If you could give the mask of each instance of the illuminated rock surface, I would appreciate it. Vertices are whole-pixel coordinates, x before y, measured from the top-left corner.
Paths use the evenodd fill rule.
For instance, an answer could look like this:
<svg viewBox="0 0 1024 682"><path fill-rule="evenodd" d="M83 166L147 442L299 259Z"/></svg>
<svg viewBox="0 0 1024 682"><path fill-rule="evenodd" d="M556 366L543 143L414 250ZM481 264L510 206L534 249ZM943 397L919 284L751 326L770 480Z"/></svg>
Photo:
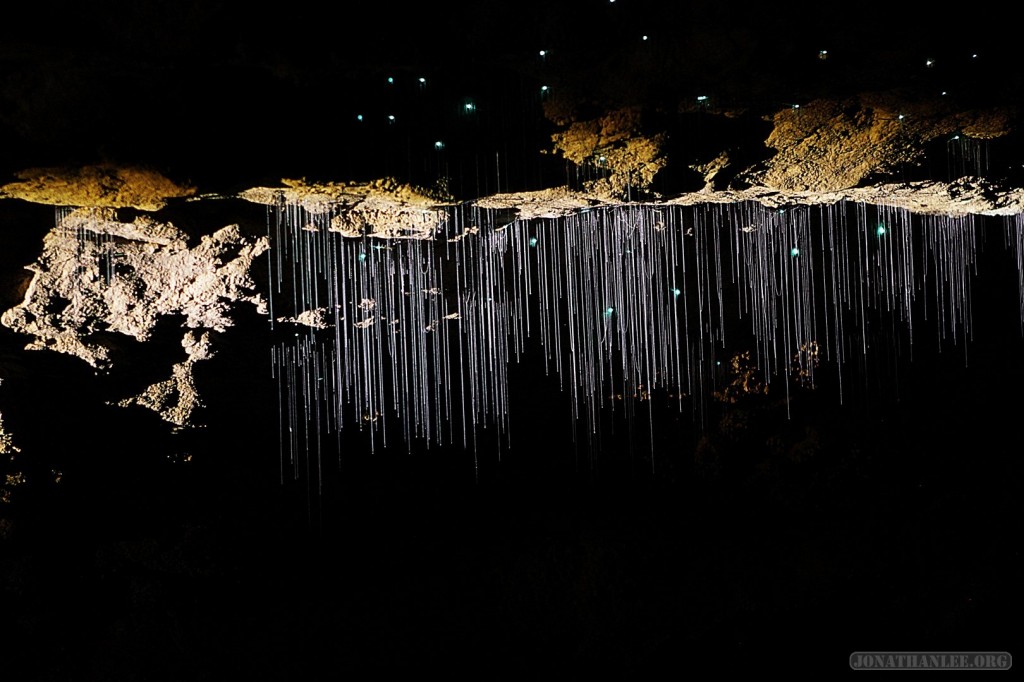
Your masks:
<svg viewBox="0 0 1024 682"><path fill-rule="evenodd" d="M137 396L120 401L118 405L122 407L137 405L158 413L166 421L179 427L191 427L196 425L193 421L193 415L196 410L202 408L203 404L195 384L192 370L194 363L212 358L214 353L210 346L209 336L206 331L198 339L193 332L187 332L182 340L182 344L188 356L186 360L173 366L171 378L151 385Z"/></svg>
<svg viewBox="0 0 1024 682"><path fill-rule="evenodd" d="M17 172L18 181L0 186L0 198L10 198L65 207L115 208L136 208L147 211L158 210L166 204L167 200L191 196L195 192L194 188L181 186L167 179L157 172L145 169L105 165L76 168L35 168Z"/></svg>
<svg viewBox="0 0 1024 682"><path fill-rule="evenodd" d="M3 313L3 325L34 337L29 349L46 349L78 356L96 368L107 368L114 360L109 346L97 332L120 334L141 342L147 340L161 316L182 316L184 328L222 330L231 326L230 305L238 300L262 306L262 296L255 290L249 273L253 260L267 249L266 241L247 242L232 225L203 237L197 245L189 249L184 235L173 227L141 216L131 223L118 222L111 212L98 209L82 209L67 214L44 240L43 251L36 263L28 267L35 273L21 304Z"/></svg>
<svg viewBox="0 0 1024 682"><path fill-rule="evenodd" d="M358 23L348 6L296 2L267 13L226 3L111 2L104 7L61 1L19 7L19 19L0 22L0 494L0 648L16 679L217 679L225 675L294 680L407 667L488 675L500 667L597 669L647 678L651 671L844 671L852 650L1009 650L1020 607L1017 538L1024 476L1016 449L1024 303L1024 147L1019 129L1024 90L1014 23L980 11L953 14L891 4L877 11L800 3L743 9L708 1L495 2L454 12L434 5L369 5Z"/></svg>

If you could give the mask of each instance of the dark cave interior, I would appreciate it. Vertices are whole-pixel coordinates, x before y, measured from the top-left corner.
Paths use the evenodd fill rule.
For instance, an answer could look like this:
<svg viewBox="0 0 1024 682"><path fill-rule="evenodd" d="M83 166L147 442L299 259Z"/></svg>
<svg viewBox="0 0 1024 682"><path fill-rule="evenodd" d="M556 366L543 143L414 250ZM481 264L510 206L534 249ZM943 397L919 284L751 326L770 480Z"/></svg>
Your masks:
<svg viewBox="0 0 1024 682"><path fill-rule="evenodd" d="M972 283L973 338L939 349L931 319L916 330L912 359L881 336L876 352L845 367L846 399L836 398L837 374L824 370L818 388L707 403L700 415L667 402L601 418L600 435L588 439L556 377L536 370L544 349L533 343L513 373L509 444L485 429L477 448L402 443L370 453L367 432L347 433L340 458L330 449L319 477L306 460L281 473L277 409L266 351L274 336L255 310L237 310L234 327L216 335L218 355L196 375L206 403L203 428L174 434L155 414L108 404L155 379L152 358L181 360L180 320L168 319L147 344L119 340L120 370L100 375L74 357L21 350L26 340L0 326L0 405L5 425L26 455L22 469L31 482L4 513L17 529L0 543L0 655L23 680L317 679L350 673L411 669L490 675L542 671L846 671L853 651L1010 651L1019 608L1021 475L1016 418L1024 370L1017 267L998 217L979 219L983 243ZM704 182L688 166L728 138L738 159L764 156L765 114L785 104L867 90L895 89L923 99L946 87L957 100L1016 106L1024 85L1011 22L986 15L927 15L918 4L824 11L817 2L745 10L715 2L481 2L471 7L330 6L297 1L267 13L249 3L125 1L27 4L0 28L0 175L33 166L104 162L146 164L211 192L228 192L285 177L364 181L388 175L428 187L443 177L456 199L577 182L564 160L538 153L552 138L541 86L567 91L594 111L642 103L672 135L673 158L655 191L694 191ZM6 311L25 293L25 271L53 223L53 207L0 201L0 301ZM195 238L229 222L256 237L267 232L266 208L231 198L199 204L175 203L157 213ZM988 172L1011 183L1021 179L1019 132L991 145ZM937 143L925 166L905 169L904 180L956 176L964 159ZM737 117L712 120L678 105L706 94ZM723 358L750 341L740 333Z"/></svg>

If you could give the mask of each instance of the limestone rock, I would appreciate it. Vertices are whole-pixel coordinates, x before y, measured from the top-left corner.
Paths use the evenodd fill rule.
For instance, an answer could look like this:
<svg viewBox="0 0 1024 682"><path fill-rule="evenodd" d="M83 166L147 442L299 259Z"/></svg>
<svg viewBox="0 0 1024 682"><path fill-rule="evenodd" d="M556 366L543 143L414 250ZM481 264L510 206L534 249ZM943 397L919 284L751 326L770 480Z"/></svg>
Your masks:
<svg viewBox="0 0 1024 682"><path fill-rule="evenodd" d="M222 331L233 325L229 310L236 302L248 302L265 313L266 301L256 290L249 273L254 259L269 249L266 238L251 240L243 236L236 225L225 226L189 249L184 234L172 226L141 217L132 223L118 222L110 210L82 209L71 213L44 238L42 254L28 269L35 273L22 303L3 313L0 321L12 330L34 337L27 349L48 349L78 356L96 368L108 368L112 362L111 334L146 342L158 321L168 315L183 315L186 328Z"/></svg>
<svg viewBox="0 0 1024 682"><path fill-rule="evenodd" d="M0 187L0 197L18 198L30 202L61 206L107 208L134 208L147 211L155 211L163 207L169 199L193 196L195 188L177 184L155 171L143 168L97 165L74 168L35 168L22 171L15 175L20 180Z"/></svg>
<svg viewBox="0 0 1024 682"><path fill-rule="evenodd" d="M786 191L830 192L861 186L876 177L894 174L903 165L918 163L922 159L924 145L938 138L960 134L977 139L993 139L1009 133L1011 114L1006 110L959 111L945 107L941 103L910 100L891 93L869 93L843 100L823 99L777 111L771 118L775 128L764 143L776 153L762 164L741 174L740 179L747 184Z"/></svg>
<svg viewBox="0 0 1024 682"><path fill-rule="evenodd" d="M369 183L338 183L308 184L303 181L283 180L284 188L257 187L240 192L240 198L256 203L299 207L315 217L315 222L308 227L313 230L328 229L348 237L363 237L428 239L433 237L444 226L446 218L444 207L452 202L449 197L388 179L384 179Z"/></svg>
<svg viewBox="0 0 1024 682"><path fill-rule="evenodd" d="M607 198L625 198L633 191L644 191L649 188L655 176L666 164L668 160L664 153L666 138L665 133L645 134L641 129L641 108L627 107L607 114L597 119L573 122L564 130L553 135L554 150L579 167L591 167L606 176L584 182L588 192Z"/></svg>
<svg viewBox="0 0 1024 682"><path fill-rule="evenodd" d="M214 353L210 345L209 332L203 332L200 336L189 330L181 342L188 355L186 360L172 366L172 375L169 379L150 385L139 395L125 399L117 403L121 408L136 405L144 407L157 413L166 421L178 427L195 426L192 421L196 411L204 406L194 381L193 368L195 363L213 357Z"/></svg>
<svg viewBox="0 0 1024 682"><path fill-rule="evenodd" d="M321 308L306 310L293 317L280 317L275 321L285 323L292 323L309 327L315 329L325 329L332 326L328 309L321 306Z"/></svg>

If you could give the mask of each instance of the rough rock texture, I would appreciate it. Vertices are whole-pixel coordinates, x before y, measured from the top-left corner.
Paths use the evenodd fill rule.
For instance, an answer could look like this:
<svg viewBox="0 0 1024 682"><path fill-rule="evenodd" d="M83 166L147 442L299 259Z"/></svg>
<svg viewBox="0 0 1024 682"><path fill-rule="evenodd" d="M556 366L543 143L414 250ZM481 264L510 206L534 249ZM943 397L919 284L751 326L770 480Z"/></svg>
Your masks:
<svg viewBox="0 0 1024 682"><path fill-rule="evenodd" d="M281 420L281 399L299 399L301 381L272 390L262 323L246 304L234 307L230 334L179 327L183 313L172 313L145 344L109 326L103 298L73 333L92 346L110 341L119 372L97 378L77 357L25 351L25 336L0 327L0 410L28 458L0 472L18 482L12 506L0 505L0 537L17 521L17 543L0 543L0 637L5 680L200 680L227 669L244 679L316 679L325 669L380 672L429 665L485 670L499 660L524 669L620 668L638 678L695 658L763 675L765 657L801 642L791 664L811 672L842 667L867 634L877 649L1006 648L1020 616L1018 536L1022 488L1017 387L1022 385L1016 254L1000 253L999 220L987 220L971 316L978 324L968 352L932 353L930 296L920 298L911 353L884 310L863 323L885 342L849 356L842 406L831 391L755 391L759 359L732 367L745 335L728 330L707 377L736 401L709 400L700 425L654 390L634 410L615 397L613 429L585 420L537 351L511 366L509 428L468 432L480 409L450 423L453 446L407 451L390 423L386 447L371 456L379 412L358 411L341 432L313 442ZM1024 181L1018 135L992 138L992 172L979 182L946 171L944 134L911 152L879 112L910 113L898 105L863 110L858 93L910 83L931 96L947 89L966 110L1024 95L1017 22L992 8L808 3L492 0L451 11L437 4L289 2L264 10L249 3L59 0L12 5L0 21L0 186L18 169L113 161L154 167L198 185L196 201L169 201L155 218L187 229L188 247L233 221L254 236L283 200L326 239L332 216L353 209L335 225L358 241L400 215L337 183L316 212L309 188L281 185L255 204L237 199L247 187L278 187L281 177L363 181L386 176L425 187L445 177L458 198L465 221L440 239L484 240L516 219L546 221L614 201L609 168L579 167L552 149L552 133L630 107L649 115L642 138L663 134L665 166L652 175L658 202L756 201L780 207L812 202L900 203L919 211L1013 211ZM52 207L0 200L1 313L21 301L30 278L20 278L52 224ZM481 376L512 347L476 346L467 334L494 308L431 306L433 315L462 308L466 319L415 340L463 354L462 376ZM392 362L383 298L373 311L347 306L344 328L361 342L381 339L382 353L336 356ZM203 392L205 430L162 438L173 427L140 404L174 415L189 384L186 364ZM155 267L187 251L179 234L160 242L141 236L102 233ZM544 119L542 86L584 99L564 124ZM190 363L181 339L213 340L217 356ZM312 332L284 325L271 336L298 353ZM159 370L123 383L135 357L158 359ZM716 306L713 282L706 303L686 293L710 331ZM783 272L828 266L824 257L777 261ZM417 402L419 393L400 385L381 392L382 412L393 396ZM42 487L48 469L68 463L60 492ZM190 277L233 260L234 254L195 261ZM432 361L420 366L426 390L443 389ZM114 319L154 302L140 289ZM308 305L271 310L315 322ZM279 456L279 437L295 440L293 463ZM805 128L811 104L820 101L820 125ZM109 405L144 390L129 410ZM59 324L59 297L44 313ZM265 255L250 268L259 286ZM631 322L614 314L603 330ZM1013 160L1011 186L998 182Z"/></svg>
<svg viewBox="0 0 1024 682"><path fill-rule="evenodd" d="M391 200L370 196L333 217L329 229L348 237L372 236L386 238L428 238L434 236L443 225L445 214L431 207L399 204Z"/></svg>
<svg viewBox="0 0 1024 682"><path fill-rule="evenodd" d="M166 421L178 427L195 426L193 419L195 412L204 406L194 381L193 367L196 362L212 358L215 354L210 345L209 332L203 332L200 336L189 330L181 341L188 356L185 361L175 364L172 368L172 376L168 379L151 385L140 394L117 403L119 407L141 406L156 412Z"/></svg>
<svg viewBox="0 0 1024 682"><path fill-rule="evenodd" d="M554 150L579 167L587 167L603 173L605 177L585 181L584 185L589 193L608 198L624 198L632 191L643 191L649 188L655 176L668 162L663 149L667 137L663 132L645 136L641 130L641 108L630 107L611 112L597 119L571 122L565 130L552 135Z"/></svg>
<svg viewBox="0 0 1024 682"><path fill-rule="evenodd" d="M4 455L15 452L20 451L13 443L13 436L4 430L2 414L0 414L0 455Z"/></svg>
<svg viewBox="0 0 1024 682"><path fill-rule="evenodd" d="M451 203L450 197L385 178L369 183L340 183L308 184L303 181L283 180L284 188L257 187L240 192L239 197L252 202L275 206L281 204L301 207L310 214L328 217L328 229L349 237L369 236L387 238L431 238L444 226L445 216L443 207ZM311 225L309 229L321 229L321 225Z"/></svg>
<svg viewBox="0 0 1024 682"><path fill-rule="evenodd" d="M581 209L605 203L600 197L578 192L574 192L565 187L559 187L540 191L502 194L483 198L473 202L477 206L487 209L503 209L515 212L519 219L548 218L563 217Z"/></svg>
<svg viewBox="0 0 1024 682"><path fill-rule="evenodd" d="M954 182L927 181L883 184L825 192L775 190L763 187L753 187L742 190L727 190L689 193L666 200L665 204L692 205L706 203L732 203L742 201L755 201L769 207L778 208L797 205L817 205L851 201L906 209L914 213L936 215L1013 215L1024 212L1024 190L992 183L980 178L962 178Z"/></svg>
<svg viewBox="0 0 1024 682"><path fill-rule="evenodd" d="M1009 133L1011 116L1008 110L958 111L944 106L942 102L916 102L890 94L864 94L844 100L823 99L779 111L771 117L775 127L764 144L776 151L763 165L740 174L740 179L747 183L780 190L830 192L859 186L874 176L894 173L904 164L914 165L921 160L923 146L935 139L960 135L979 140L997 138Z"/></svg>
<svg viewBox="0 0 1024 682"><path fill-rule="evenodd" d="M120 335L145 342L162 316L184 316L183 326L195 329L223 330L233 325L229 311L235 302L248 302L265 311L266 304L248 275L254 259L268 249L267 239L250 240L242 236L237 226L228 226L202 238L198 245L188 248L184 232L141 216L132 223L117 222L111 210L79 210L70 214L45 237L41 256L28 269L35 273L22 303L4 313L0 321L11 329L34 337L28 349L47 349L74 355L101 369L112 363L110 335Z"/></svg>
<svg viewBox="0 0 1024 682"><path fill-rule="evenodd" d="M900 208L919 214L942 215L1013 215L1024 212L1024 189L1010 187L975 177L964 177L953 182L927 181L881 184L830 191L799 191L774 189L760 186L743 189L705 190L647 202L648 204L687 205L752 201L774 208L798 205L820 205L849 201ZM618 205L622 202L583 192L575 192L564 187L541 191L494 195L473 202L476 207L506 211L510 219L527 220L539 218L559 218L594 207Z"/></svg>
<svg viewBox="0 0 1024 682"><path fill-rule="evenodd" d="M140 210L155 211L163 207L169 199L193 196L195 188L177 184L155 171L143 168L108 165L97 165L77 168L34 168L15 173L19 181L0 186L0 198L8 197L21 199L32 202L61 206L106 208L135 208Z"/></svg>
<svg viewBox="0 0 1024 682"><path fill-rule="evenodd" d="M715 179L730 166L730 160L728 152L724 151L713 159L703 164L692 164L690 168L698 172L703 176L705 183L704 191L713 191L715 188Z"/></svg>
<svg viewBox="0 0 1024 682"><path fill-rule="evenodd" d="M276 322L297 324L307 326L316 329L324 329L329 328L332 324L330 320L328 308L318 308L304 311L293 317L278 317Z"/></svg>

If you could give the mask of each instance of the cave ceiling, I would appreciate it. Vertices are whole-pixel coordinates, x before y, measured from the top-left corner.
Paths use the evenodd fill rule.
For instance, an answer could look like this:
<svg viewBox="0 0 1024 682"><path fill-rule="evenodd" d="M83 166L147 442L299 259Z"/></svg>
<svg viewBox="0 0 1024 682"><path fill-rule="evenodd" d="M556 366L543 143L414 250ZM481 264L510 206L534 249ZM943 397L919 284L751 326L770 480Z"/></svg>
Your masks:
<svg viewBox="0 0 1024 682"><path fill-rule="evenodd" d="M1021 178L1017 119L1022 77L1008 27L986 15L948 16L898 4L873 13L802 2L734 10L716 3L596 2L492 2L465 9L441 5L353 12L309 2L267 12L229 3L59 2L4 22L0 54L0 141L5 184L26 170L100 165L149 169L203 194L238 192L296 177L316 182L371 182L386 177L442 192L456 201L567 185L604 201L666 198L695 191L757 189L812 194L892 183L954 180L971 175L1011 189ZM98 196L82 196L74 205L102 203ZM25 198L23 185L4 194Z"/></svg>
<svg viewBox="0 0 1024 682"><path fill-rule="evenodd" d="M96 370L109 371L129 340L148 343L167 323L177 328L162 348L177 360L107 402L147 407L181 428L199 406L192 370L217 353L212 337L234 327L234 305L278 321L319 330L342 322L310 297L275 315L266 277L282 279L284 259L316 270L281 239L306 232L377 242L358 257L410 240L471 241L483 231L591 215L617 207L662 231L664 211L755 205L732 216L745 234L790 228L769 216L797 207L870 206L898 221L910 215L966 220L985 215L1010 220L1024 212L1024 154L1019 127L1024 78L1008 25L982 13L951 17L896 3L878 12L803 2L738 9L711 2L487 2L472 6L346 7L300 2L270 11L229 3L145 1L27 5L0 28L0 203L52 207L57 218L28 229L15 216L5 228L3 322L26 346L76 356ZM387 321L368 295L353 301L348 322L366 327ZM460 318L455 305L431 311L425 329ZM270 275L255 265L270 251Z"/></svg>

